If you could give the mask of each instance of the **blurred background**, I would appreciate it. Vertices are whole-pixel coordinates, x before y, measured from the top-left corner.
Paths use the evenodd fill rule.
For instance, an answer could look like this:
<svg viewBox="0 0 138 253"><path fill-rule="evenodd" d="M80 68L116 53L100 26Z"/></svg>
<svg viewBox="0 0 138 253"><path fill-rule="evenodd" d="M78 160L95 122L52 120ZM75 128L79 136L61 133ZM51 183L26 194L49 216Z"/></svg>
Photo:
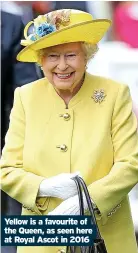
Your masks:
<svg viewBox="0 0 138 253"><path fill-rule="evenodd" d="M43 74L40 68L36 65L32 63L21 63L16 61L16 55L21 50L20 41L23 36L23 30L25 25L31 20L40 14L44 14L51 11L63 8L70 8L79 9L91 13L95 19L100 18L107 18L112 20L112 26L111 28L103 39L99 44L99 50L94 59L89 62L87 71L93 74L108 77L128 85L132 96L133 104L133 108L138 120L138 1L3 1L1 4L1 55L2 65L1 69L2 83L2 141L1 148L4 144L4 137L8 127L9 119L9 114L12 106L13 98L13 93L15 88L24 84L43 77ZM133 190L129 194L134 224L137 237L138 239L138 186L135 186ZM20 207L15 200L14 205L3 192L2 194L2 213L13 214L20 212ZM9 251L9 249L2 252L15 252L14 248Z"/></svg>

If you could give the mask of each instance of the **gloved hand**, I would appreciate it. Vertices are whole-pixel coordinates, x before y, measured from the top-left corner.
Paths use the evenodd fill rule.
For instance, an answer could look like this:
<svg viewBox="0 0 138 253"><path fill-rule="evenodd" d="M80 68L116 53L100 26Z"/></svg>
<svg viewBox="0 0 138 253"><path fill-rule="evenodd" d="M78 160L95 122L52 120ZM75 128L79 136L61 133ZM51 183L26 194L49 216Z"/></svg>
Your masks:
<svg viewBox="0 0 138 253"><path fill-rule="evenodd" d="M48 213L48 215L80 215L80 211L79 202L78 195L74 195L76 196L71 197L68 199L64 201L57 207L51 212ZM87 204L85 195L83 193L83 198L84 208L85 212L88 208L88 205Z"/></svg>
<svg viewBox="0 0 138 253"><path fill-rule="evenodd" d="M80 177L80 172L76 172L74 173L63 173L53 177L43 180L40 185L39 188L37 197L41 197L48 196L60 198L64 200L69 198L77 194L77 188L75 182L70 178L76 177L74 176L79 175Z"/></svg>

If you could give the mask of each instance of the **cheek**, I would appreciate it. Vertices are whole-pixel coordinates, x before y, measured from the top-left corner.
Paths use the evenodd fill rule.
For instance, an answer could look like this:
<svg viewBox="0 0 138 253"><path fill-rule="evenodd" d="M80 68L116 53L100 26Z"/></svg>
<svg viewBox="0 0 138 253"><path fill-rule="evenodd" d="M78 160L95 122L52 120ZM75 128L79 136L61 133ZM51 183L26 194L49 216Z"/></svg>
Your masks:
<svg viewBox="0 0 138 253"><path fill-rule="evenodd" d="M44 71L47 75L51 75L52 74L53 66L49 65L45 60L42 64L42 67Z"/></svg>
<svg viewBox="0 0 138 253"><path fill-rule="evenodd" d="M53 76L51 68L47 67L46 65L42 65L44 75L52 84L53 80Z"/></svg>
<svg viewBox="0 0 138 253"><path fill-rule="evenodd" d="M80 59L77 63L76 65L76 69L77 73L81 73L81 75L84 71L85 73L85 65L86 65L84 61L85 60Z"/></svg>

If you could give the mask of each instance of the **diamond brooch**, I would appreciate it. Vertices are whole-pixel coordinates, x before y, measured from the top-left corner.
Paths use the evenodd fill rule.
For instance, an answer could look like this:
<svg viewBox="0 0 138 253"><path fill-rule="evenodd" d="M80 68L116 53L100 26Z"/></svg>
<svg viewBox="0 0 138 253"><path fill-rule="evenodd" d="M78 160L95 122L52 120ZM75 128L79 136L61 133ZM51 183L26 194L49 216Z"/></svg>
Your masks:
<svg viewBox="0 0 138 253"><path fill-rule="evenodd" d="M104 101L104 99L106 96L106 95L103 89L99 89L101 90L94 90L94 93L92 97L96 103L100 103Z"/></svg>

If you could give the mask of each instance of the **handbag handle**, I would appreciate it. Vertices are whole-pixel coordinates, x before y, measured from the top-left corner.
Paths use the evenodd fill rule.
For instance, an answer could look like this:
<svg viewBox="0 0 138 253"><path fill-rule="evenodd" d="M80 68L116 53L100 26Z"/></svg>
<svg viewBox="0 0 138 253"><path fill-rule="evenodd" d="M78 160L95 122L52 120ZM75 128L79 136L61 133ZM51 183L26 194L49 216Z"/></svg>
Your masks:
<svg viewBox="0 0 138 253"><path fill-rule="evenodd" d="M79 200L80 211L80 215L84 215L84 205L84 203L82 207L81 202L84 202L83 201L83 196L81 201L80 200L80 192L82 196L82 190L83 189L85 197L86 197L87 205L88 205L88 209L92 218L92 223L96 225L97 229L97 232L98 238L102 238L101 237L98 227L97 222L95 217L93 205L91 199L86 185L84 181L81 177L77 176L73 177L75 178L71 178L75 181L77 187ZM82 189L80 188L82 187ZM81 214L82 212L83 214Z"/></svg>
<svg viewBox="0 0 138 253"><path fill-rule="evenodd" d="M80 183L78 179L78 177L73 178L74 182L75 181L77 188L79 201L80 211L80 215L84 215L84 211L85 213L84 208L83 196Z"/></svg>
<svg viewBox="0 0 138 253"><path fill-rule="evenodd" d="M93 224L95 224L97 229L97 237L94 241L94 245L93 246L89 248L89 252L106 253L108 253L107 252L103 238L101 236L97 223L95 216L94 210L90 195L89 194L87 187L84 181L81 177L77 176L73 177L75 178L71 178L75 181L78 191L79 202L80 208L80 215L84 215L84 205L82 204L83 200L82 192L81 188L81 186L84 192L84 196L85 195L88 207L88 209L92 218Z"/></svg>

